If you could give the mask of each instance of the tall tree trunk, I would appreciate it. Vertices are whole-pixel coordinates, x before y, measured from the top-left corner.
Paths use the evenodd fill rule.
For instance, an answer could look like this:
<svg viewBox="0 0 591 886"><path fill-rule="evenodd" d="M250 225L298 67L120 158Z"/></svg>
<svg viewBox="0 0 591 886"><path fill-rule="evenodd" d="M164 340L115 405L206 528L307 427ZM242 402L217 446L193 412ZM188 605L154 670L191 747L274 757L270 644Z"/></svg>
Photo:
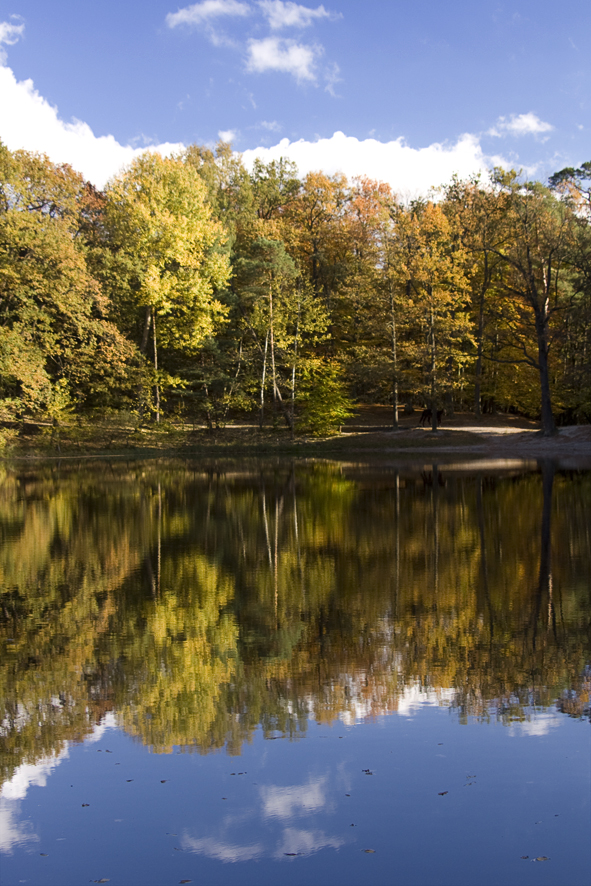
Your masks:
<svg viewBox="0 0 591 886"><path fill-rule="evenodd" d="M430 397L431 419L431 428L432 432L437 432L438 428L437 419L437 396L436 373L436 352L435 329L433 309L431 307L430 318L431 361L431 374Z"/></svg>
<svg viewBox="0 0 591 886"><path fill-rule="evenodd" d="M158 368L157 336L156 325L156 315L153 311L152 318L153 340L154 362L154 368L157 376ZM158 380L156 376L155 393L156 423L160 423L160 388Z"/></svg>
<svg viewBox="0 0 591 886"><path fill-rule="evenodd" d="M142 354L146 353L149 337L149 333L152 320L152 310L151 306L146 306L146 310L140 350Z"/></svg>
<svg viewBox="0 0 591 886"><path fill-rule="evenodd" d="M277 411L277 393L276 370L275 361L274 338L273 298L272 295L272 284L269 284L269 321L270 325L269 329L270 339L270 347L271 365L273 392L273 421L275 426Z"/></svg>
<svg viewBox="0 0 591 886"><path fill-rule="evenodd" d="M477 356L475 368L474 405L474 413L476 417L480 417L482 413L481 408L482 365L483 363L483 346L484 324L484 287L482 287L480 294L477 340Z"/></svg>
<svg viewBox="0 0 591 886"><path fill-rule="evenodd" d="M269 335L268 332L265 338L265 344L264 348L262 373L260 395L260 409L259 426L262 431L264 424L264 396L266 373L266 366L268 346Z"/></svg>
<svg viewBox="0 0 591 886"><path fill-rule="evenodd" d="M392 383L393 407L393 427L396 431L399 427L398 416L398 383L397 360L397 348L396 325L393 293L391 289L390 294L391 326L391 343L392 355L393 377Z"/></svg>
<svg viewBox="0 0 591 886"><path fill-rule="evenodd" d="M296 379L296 369L298 346L299 322L299 306L298 308L298 317L296 324L294 338L294 355L292 369L291 398L291 435L293 440L295 434L295 401Z"/></svg>
<svg viewBox="0 0 591 886"><path fill-rule="evenodd" d="M541 410L542 430L543 436L552 436L556 434L556 427L552 410L549 369L548 360L548 336L547 323L543 313L539 309L535 311L535 321L538 349L538 360L541 394Z"/></svg>

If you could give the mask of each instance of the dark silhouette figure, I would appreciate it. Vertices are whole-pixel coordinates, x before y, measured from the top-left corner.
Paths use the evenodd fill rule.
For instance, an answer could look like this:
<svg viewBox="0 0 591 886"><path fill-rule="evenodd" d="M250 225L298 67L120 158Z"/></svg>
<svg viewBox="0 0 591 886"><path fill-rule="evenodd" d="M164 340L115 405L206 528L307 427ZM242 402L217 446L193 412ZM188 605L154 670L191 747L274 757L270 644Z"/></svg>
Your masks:
<svg viewBox="0 0 591 886"><path fill-rule="evenodd" d="M426 409L422 412L419 424L420 426L424 426L432 421L432 409ZM437 425L441 424L443 413L443 409L436 411Z"/></svg>

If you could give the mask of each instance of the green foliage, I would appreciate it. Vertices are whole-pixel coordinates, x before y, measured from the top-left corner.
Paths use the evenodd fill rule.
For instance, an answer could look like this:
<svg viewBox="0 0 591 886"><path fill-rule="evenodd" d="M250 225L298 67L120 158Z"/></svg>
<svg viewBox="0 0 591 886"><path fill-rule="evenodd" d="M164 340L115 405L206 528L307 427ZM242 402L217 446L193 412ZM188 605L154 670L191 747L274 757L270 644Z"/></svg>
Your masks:
<svg viewBox="0 0 591 886"><path fill-rule="evenodd" d="M319 362L315 365L306 367L302 373L303 377L298 402L300 409L298 424L299 430L318 436L325 436L339 433L342 424L352 416L354 404L348 396L342 370L338 365L326 362Z"/></svg>
<svg viewBox="0 0 591 886"><path fill-rule="evenodd" d="M300 180L294 164L284 159L266 164L256 161L250 174L228 144L220 142L214 149L193 145L174 158L145 152L100 193L67 166L0 145L0 411L6 419L36 414L60 421L60 416L92 409L131 410L145 417L185 416L220 427L232 413L258 414L260 425L282 419L290 429L338 428L352 399L396 403L399 399L447 408L516 409L541 418L551 434L556 412L561 421L588 421L591 414L590 342L591 248L588 163L552 175L551 188L520 181L515 173L496 169L488 180L452 181L437 201L423 200L403 207L384 183L313 173Z"/></svg>

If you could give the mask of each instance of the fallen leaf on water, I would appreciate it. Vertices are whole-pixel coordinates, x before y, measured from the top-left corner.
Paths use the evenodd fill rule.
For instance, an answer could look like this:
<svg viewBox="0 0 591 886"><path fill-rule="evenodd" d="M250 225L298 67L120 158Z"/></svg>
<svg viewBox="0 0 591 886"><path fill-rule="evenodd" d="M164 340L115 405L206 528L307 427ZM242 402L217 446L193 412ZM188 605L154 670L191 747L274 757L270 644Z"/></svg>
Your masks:
<svg viewBox="0 0 591 886"><path fill-rule="evenodd" d="M160 783L164 784L164 782L165 784L167 780L160 780Z"/></svg>
<svg viewBox="0 0 591 886"><path fill-rule="evenodd" d="M181 879L183 880L179 881L180 884L185 884L190 883L193 881L189 879Z"/></svg>
<svg viewBox="0 0 591 886"><path fill-rule="evenodd" d="M448 791L443 791L445 792L439 792L438 795L440 796L444 796L449 793L448 792Z"/></svg>
<svg viewBox="0 0 591 886"><path fill-rule="evenodd" d="M375 853L375 850L373 849L365 849L362 851L369 854L374 853Z"/></svg>
<svg viewBox="0 0 591 886"><path fill-rule="evenodd" d="M288 856L292 857L297 856L297 853L291 852L287 852L283 854L286 856Z"/></svg>
<svg viewBox="0 0 591 886"><path fill-rule="evenodd" d="M112 753L112 751L108 749L104 752L108 753ZM99 882L101 882L100 880Z"/></svg>
<svg viewBox="0 0 591 886"><path fill-rule="evenodd" d="M97 880L93 881L96 883L105 883L110 881L110 878L102 878Z"/></svg>
<svg viewBox="0 0 591 886"><path fill-rule="evenodd" d="M528 855L524 855L520 857L522 858L520 859L526 860L530 857Z"/></svg>
<svg viewBox="0 0 591 886"><path fill-rule="evenodd" d="M86 803L84 803L80 805L82 805L82 807L89 807L90 804Z"/></svg>
<svg viewBox="0 0 591 886"><path fill-rule="evenodd" d="M48 854L46 853L40 853L40 856L44 857L48 857Z"/></svg>
<svg viewBox="0 0 591 886"><path fill-rule="evenodd" d="M346 794L344 795L348 797L352 796L348 793Z"/></svg>
<svg viewBox="0 0 591 886"><path fill-rule="evenodd" d="M128 779L126 780L128 784L129 783L133 781L133 779Z"/></svg>
<svg viewBox="0 0 591 886"><path fill-rule="evenodd" d="M533 859L531 860L533 861L540 862L550 860L548 857L544 856L540 856Z"/></svg>
<svg viewBox="0 0 591 886"><path fill-rule="evenodd" d="M175 851L181 851L183 850L178 847L173 847Z"/></svg>

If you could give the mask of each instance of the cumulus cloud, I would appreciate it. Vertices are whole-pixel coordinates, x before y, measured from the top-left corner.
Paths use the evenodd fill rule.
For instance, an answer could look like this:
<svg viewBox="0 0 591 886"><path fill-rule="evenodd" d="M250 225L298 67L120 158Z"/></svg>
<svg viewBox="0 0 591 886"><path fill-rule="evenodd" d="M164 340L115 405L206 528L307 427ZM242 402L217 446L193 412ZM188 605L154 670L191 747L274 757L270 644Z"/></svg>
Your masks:
<svg viewBox="0 0 591 886"><path fill-rule="evenodd" d="M308 783L304 785L281 786L269 785L260 789L264 818L272 818L290 819L297 815L307 814L321 810L326 804L324 791L326 776L318 779L310 779Z"/></svg>
<svg viewBox="0 0 591 886"><path fill-rule="evenodd" d="M303 28L310 26L315 19L327 18L332 19L342 17L326 10L323 5L314 9L303 6L289 0L261 0L258 5L267 19L272 30L278 30L289 27Z"/></svg>
<svg viewBox="0 0 591 886"><path fill-rule="evenodd" d="M222 141L230 143L234 142L236 140L237 132L234 130L231 129L227 130L222 130L218 131L218 136Z"/></svg>
<svg viewBox="0 0 591 886"><path fill-rule="evenodd" d="M532 112L517 115L513 114L508 118L503 116L498 119L496 124L487 132L488 135L496 137L502 137L506 135L518 136L531 135L540 135L551 131L555 128L551 124L541 120L537 115Z"/></svg>
<svg viewBox="0 0 591 886"><path fill-rule="evenodd" d="M489 165L476 136L468 134L461 136L453 145L436 143L423 148L411 148L401 138L388 142L381 142L374 139L359 140L345 135L341 132L335 132L331 138L320 139L314 142L302 140L291 142L285 138L271 148L259 147L243 152L242 157L247 167L251 168L256 157L265 163L284 157L296 162L300 174L321 170L327 174L342 172L348 177L363 175L389 183L395 192L404 197L413 197L426 194L430 188L449 182L454 173L462 178L479 173L485 174Z"/></svg>
<svg viewBox="0 0 591 886"><path fill-rule="evenodd" d="M0 22L0 64L4 63L6 59L6 53L2 45L14 45L22 35L24 31L24 21L19 23L9 22ZM17 21L19 21L20 17L12 16Z"/></svg>
<svg viewBox="0 0 591 886"><path fill-rule="evenodd" d="M294 41L272 37L268 37L260 40L251 39L248 44L247 57L247 71L261 73L268 71L277 71L293 75L299 81L315 81L316 77L315 70L316 60L322 52L322 47L315 45L308 45L300 44Z"/></svg>
<svg viewBox="0 0 591 886"><path fill-rule="evenodd" d="M237 0L204 0L202 2L180 9L175 13L169 13L166 17L166 23L170 29L181 25L196 26L207 23L213 19L225 16L236 17L244 17L250 15L251 9L248 4Z"/></svg>
<svg viewBox="0 0 591 886"><path fill-rule="evenodd" d="M58 163L68 163L98 187L103 187L108 179L145 150L121 144L111 135L96 136L88 124L78 120L67 122L61 119L57 109L37 92L32 80L17 81L11 69L0 65L0 138L10 150L24 149L47 154L52 161ZM166 155L183 148L182 144L165 143L146 148Z"/></svg>

